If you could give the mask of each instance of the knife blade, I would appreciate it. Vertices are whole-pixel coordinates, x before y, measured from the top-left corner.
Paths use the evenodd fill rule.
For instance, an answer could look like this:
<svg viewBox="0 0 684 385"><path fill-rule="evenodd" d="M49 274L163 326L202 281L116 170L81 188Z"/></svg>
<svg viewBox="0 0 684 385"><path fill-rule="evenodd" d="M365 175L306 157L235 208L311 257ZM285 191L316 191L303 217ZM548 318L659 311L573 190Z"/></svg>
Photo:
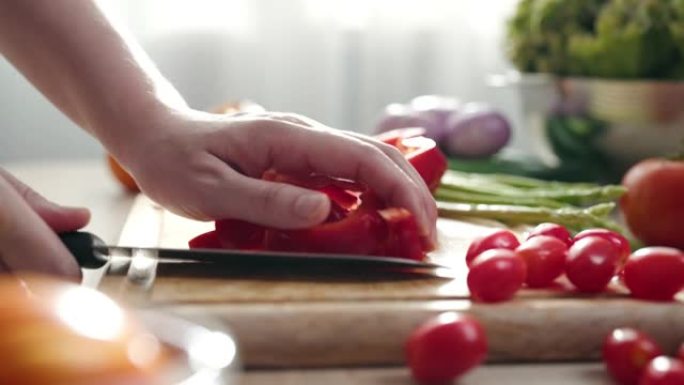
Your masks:
<svg viewBox="0 0 684 385"><path fill-rule="evenodd" d="M67 248L74 256L81 267L89 269L97 269L109 263L114 255L120 259L133 258L143 255L154 260L155 263L176 264L182 263L221 267L262 267L284 266L305 269L315 268L391 270L445 277L450 276L444 266L435 263L415 261L401 258L339 254L307 253L263 251L225 250L205 249L182 249L114 246L105 244L100 238L93 234L86 232L72 232L60 234L60 238Z"/></svg>

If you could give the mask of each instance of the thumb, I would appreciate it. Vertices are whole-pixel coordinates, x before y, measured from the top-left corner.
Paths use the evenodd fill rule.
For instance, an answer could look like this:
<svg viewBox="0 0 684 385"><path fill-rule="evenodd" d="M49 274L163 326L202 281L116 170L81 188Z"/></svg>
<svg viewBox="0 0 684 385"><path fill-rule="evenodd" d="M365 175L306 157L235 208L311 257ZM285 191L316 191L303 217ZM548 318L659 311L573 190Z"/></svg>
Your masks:
<svg viewBox="0 0 684 385"><path fill-rule="evenodd" d="M281 183L259 180L240 176L237 188L235 197L232 201L233 208L229 216L235 218L262 225L286 229L293 229L310 227L319 224L328 216L330 209L330 201L325 194L296 186Z"/></svg>
<svg viewBox="0 0 684 385"><path fill-rule="evenodd" d="M0 177L3 177L35 212L39 215L44 222L57 233L72 231L78 230L86 225L90 219L90 213L88 209L77 207L68 207L62 206L48 200L38 193L5 171L0 169Z"/></svg>
<svg viewBox="0 0 684 385"><path fill-rule="evenodd" d="M87 225L90 219L90 212L87 208L77 207L68 207L59 205L48 200L35 192L25 197L26 201L29 205L46 223L54 232L59 233L73 231L80 229Z"/></svg>

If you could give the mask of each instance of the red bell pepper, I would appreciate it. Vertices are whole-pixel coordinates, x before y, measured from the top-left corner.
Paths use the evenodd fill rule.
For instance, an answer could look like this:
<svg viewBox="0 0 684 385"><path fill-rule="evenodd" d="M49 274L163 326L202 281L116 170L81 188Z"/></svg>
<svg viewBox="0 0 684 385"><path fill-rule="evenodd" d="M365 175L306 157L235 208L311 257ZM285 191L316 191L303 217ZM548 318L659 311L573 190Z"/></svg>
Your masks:
<svg viewBox="0 0 684 385"><path fill-rule="evenodd" d="M435 141L427 137L419 136L425 131L422 129L409 128L390 131L376 136L377 139L394 146L399 150L417 171L423 179L432 192L439 186L442 177L446 171L448 164L447 159L438 147Z"/></svg>
<svg viewBox="0 0 684 385"><path fill-rule="evenodd" d="M190 243L190 248L213 248L220 247L230 249L352 254L401 257L418 260L424 259L426 249L421 239L416 221L412 214L405 209L389 208L372 192L357 184L332 178L315 176L310 179L269 175L265 176L270 180L285 181L305 187L315 186L317 191L325 193L331 199L331 212L324 223L307 229L291 230L278 229L252 224L241 220L227 219L216 221L216 231L197 236Z"/></svg>
<svg viewBox="0 0 684 385"><path fill-rule="evenodd" d="M331 211L324 223L307 229L289 230L271 228L233 219L216 220L216 231L198 236L190 242L190 248L215 248L218 244L221 248L322 253L335 253L399 257L417 260L423 260L428 249L426 242L421 236L414 216L407 209L390 207L364 185L351 181L317 175L299 177L280 174L274 171L266 171L262 178L271 181L291 184L325 193L331 201ZM447 161L433 140L419 136L423 129L404 129L381 134L378 139L397 147L418 172L432 191L436 189L447 167Z"/></svg>
<svg viewBox="0 0 684 385"><path fill-rule="evenodd" d="M222 248L222 246L217 235L215 231L211 231L199 235L195 237L188 242L191 249L201 248L202 249L218 249Z"/></svg>

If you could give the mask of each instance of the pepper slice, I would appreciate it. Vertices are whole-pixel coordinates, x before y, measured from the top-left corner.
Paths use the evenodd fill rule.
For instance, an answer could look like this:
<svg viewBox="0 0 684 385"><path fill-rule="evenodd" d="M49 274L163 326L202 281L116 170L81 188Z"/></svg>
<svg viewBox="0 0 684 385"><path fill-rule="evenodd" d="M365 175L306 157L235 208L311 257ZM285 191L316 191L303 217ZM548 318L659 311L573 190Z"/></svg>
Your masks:
<svg viewBox="0 0 684 385"><path fill-rule="evenodd" d="M330 221L307 229L295 230L286 230L270 229L265 240L265 247L270 250L303 252L326 253L358 254L363 255L383 255L382 240L386 238L387 226L375 208L364 202L362 197L362 202L360 206L346 217L336 221Z"/></svg>
<svg viewBox="0 0 684 385"><path fill-rule="evenodd" d="M401 208L389 208L377 211L388 227L388 235L385 241L385 246L384 255L401 257L421 261L425 258L425 250L428 249L423 238L420 235L418 226L414 216L408 210Z"/></svg>
<svg viewBox="0 0 684 385"><path fill-rule="evenodd" d="M217 235L215 231L211 231L199 235L195 237L188 242L191 249L201 248L202 249L218 249L222 248L222 246Z"/></svg>
<svg viewBox="0 0 684 385"><path fill-rule="evenodd" d="M377 136L377 139L396 147L404 156L420 175L430 190L434 192L437 188L448 166L448 161L437 145L435 141L427 137L419 136L425 131L422 129L409 128L390 131Z"/></svg>

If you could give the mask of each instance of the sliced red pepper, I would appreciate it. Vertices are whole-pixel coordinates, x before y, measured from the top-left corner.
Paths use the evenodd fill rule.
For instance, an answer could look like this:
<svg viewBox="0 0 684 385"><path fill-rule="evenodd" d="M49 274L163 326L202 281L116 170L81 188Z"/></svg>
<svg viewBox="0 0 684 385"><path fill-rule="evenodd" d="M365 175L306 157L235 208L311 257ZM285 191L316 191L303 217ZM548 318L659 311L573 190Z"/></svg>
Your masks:
<svg viewBox="0 0 684 385"><path fill-rule="evenodd" d="M356 182L319 175L297 176L282 175L274 171L266 171L263 176L264 180L291 184L325 193L331 199L331 212L324 223L307 229L293 230L276 229L252 224L241 220L227 219L216 221L216 232L201 235L190 242L190 247L218 247L234 249L265 250L322 253L333 253L386 256L423 260L428 248L421 236L414 216L407 210L399 208L387 208L385 203L364 185ZM382 140L398 147L432 190L436 189L447 166L447 160L431 139L413 136L423 132L419 130L398 130L398 132L386 134Z"/></svg>
<svg viewBox="0 0 684 385"><path fill-rule="evenodd" d="M269 229L265 243L265 247L270 250L304 252L353 254L368 255L377 255L382 254L382 241L386 238L387 230L386 224L376 209L366 209L362 203L360 207L350 213L347 217L337 221L325 223L307 229L295 230L287 230Z"/></svg>
<svg viewBox="0 0 684 385"><path fill-rule="evenodd" d="M439 186L442 177L446 171L448 166L447 159L432 139L421 137L416 137L412 138L407 138L402 140L402 146L408 149L405 153L405 157L418 172L428 186L431 191L435 191Z"/></svg>
<svg viewBox="0 0 684 385"><path fill-rule="evenodd" d="M435 191L439 185L442 177L446 171L448 166L447 159L438 147L435 141L426 137L419 136L422 132L419 130L410 128L395 130L379 135L376 138L388 144L395 146L405 157L417 171L431 191Z"/></svg>
<svg viewBox="0 0 684 385"><path fill-rule="evenodd" d="M240 220L232 219L224 219L215 222L215 227L217 236L222 247L228 249L255 250L263 249L266 229L265 227Z"/></svg>
<svg viewBox="0 0 684 385"><path fill-rule="evenodd" d="M379 211L380 216L383 218L388 228L388 236L386 240L385 255L406 258L420 261L425 258L425 247L423 239L420 235L418 226L414 216L408 210L401 208L387 208Z"/></svg>
<svg viewBox="0 0 684 385"><path fill-rule="evenodd" d="M376 139L388 144L395 146L398 146L403 139L407 138L423 136L426 131L424 128L416 127L410 128L402 128L389 131L381 133L375 136Z"/></svg>
<svg viewBox="0 0 684 385"><path fill-rule="evenodd" d="M189 247L195 249L218 249L222 248L222 246L217 235L215 231L211 231L199 235L189 241Z"/></svg>

